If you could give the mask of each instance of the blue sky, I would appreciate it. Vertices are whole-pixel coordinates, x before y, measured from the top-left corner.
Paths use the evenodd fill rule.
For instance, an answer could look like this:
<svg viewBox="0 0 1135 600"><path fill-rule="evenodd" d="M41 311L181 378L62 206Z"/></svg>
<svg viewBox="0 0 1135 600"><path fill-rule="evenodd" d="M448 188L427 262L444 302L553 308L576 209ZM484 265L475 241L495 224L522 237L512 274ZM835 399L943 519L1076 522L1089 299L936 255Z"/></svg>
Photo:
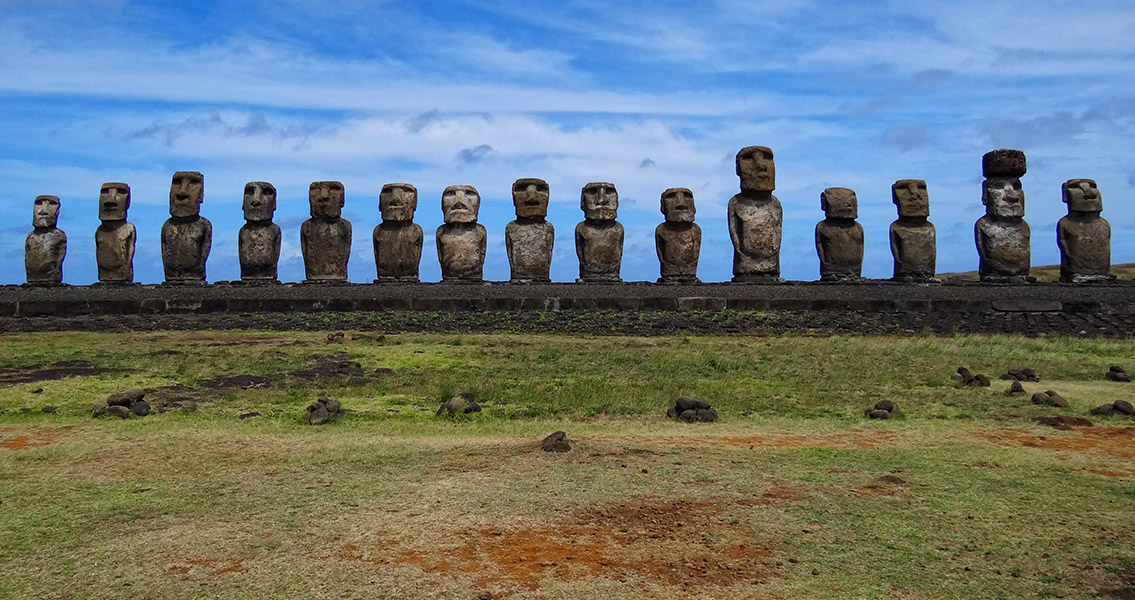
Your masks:
<svg viewBox="0 0 1135 600"><path fill-rule="evenodd" d="M474 184L483 196L480 221L490 231L485 279L508 280L503 228L513 217L509 188L517 177L541 177L550 183L556 241L552 280L573 281L578 272L573 237L581 186L590 181L613 181L621 194L620 220L626 228L623 278L653 281L659 274L653 239L663 189L691 187L704 237L699 275L704 282L729 280L732 254L725 219L725 203L739 189L732 158L743 145L769 145L777 157L777 195L785 210L781 274L792 280L818 279L812 229L821 216L819 194L827 186L856 190L866 237L864 276L889 278L892 267L886 228L895 217L889 186L899 178L927 179L938 242L938 271L976 270L972 223L981 215L981 155L998 147L1020 148L1028 155L1029 173L1023 178L1034 265L1058 263L1054 224L1065 212L1059 185L1068 178L1096 178L1113 231L1113 263L1135 262L1135 35L1135 3L1119 0L1084 3L1055 0L917 2L715 0L702 2L515 1L168 2L0 1L0 205L6 217L0 242L0 283L23 283L23 238L31 229L31 204L37 194L58 194L69 245L64 281L84 285L96 280L93 239L100 183L121 180L132 185L131 221L139 228L135 279L152 284L163 280L159 241L173 171L198 170L206 175L203 214L215 225L208 280L238 279L237 242L244 182L266 180L278 188L277 222L284 229L281 280L302 280L298 225L308 216L307 187L314 180L341 180L355 234L348 276L358 283L375 278L370 232L380 220L376 200L382 183L408 181L419 189L417 221L427 233L420 274L425 282L441 279L432 235L441 220L440 193L449 184Z"/></svg>

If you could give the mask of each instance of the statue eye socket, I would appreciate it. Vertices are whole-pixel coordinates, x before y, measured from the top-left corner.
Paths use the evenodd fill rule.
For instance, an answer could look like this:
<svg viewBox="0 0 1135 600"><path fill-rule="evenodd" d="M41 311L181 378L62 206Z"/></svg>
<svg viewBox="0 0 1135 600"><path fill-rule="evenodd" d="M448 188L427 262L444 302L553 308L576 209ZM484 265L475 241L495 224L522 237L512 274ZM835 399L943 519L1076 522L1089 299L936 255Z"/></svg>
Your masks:
<svg viewBox="0 0 1135 600"><path fill-rule="evenodd" d="M255 192L255 188L252 186L247 186L244 191L245 195L253 195Z"/></svg>

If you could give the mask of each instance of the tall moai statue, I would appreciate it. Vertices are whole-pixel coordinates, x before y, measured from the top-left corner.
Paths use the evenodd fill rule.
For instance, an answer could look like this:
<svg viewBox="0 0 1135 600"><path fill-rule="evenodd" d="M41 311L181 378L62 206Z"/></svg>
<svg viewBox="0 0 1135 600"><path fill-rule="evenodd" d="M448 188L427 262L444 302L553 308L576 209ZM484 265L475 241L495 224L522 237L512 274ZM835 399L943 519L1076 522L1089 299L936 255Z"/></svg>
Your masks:
<svg viewBox="0 0 1135 600"><path fill-rule="evenodd" d="M98 210L101 223L95 233L96 256L99 284L106 285L121 285L132 284L134 279L133 263L136 241L136 230L134 225L126 220L130 202L130 186L119 182L108 182L101 185Z"/></svg>
<svg viewBox="0 0 1135 600"><path fill-rule="evenodd" d="M670 188L661 193L660 206L665 221L657 226L655 232L656 250L660 265L660 274L659 283L700 283L697 273L702 235L701 229L694 221L696 210L692 191L687 188Z"/></svg>
<svg viewBox="0 0 1135 600"><path fill-rule="evenodd" d="M983 192L982 201L986 208L986 214L975 223L975 241L979 255L979 274L982 281L995 282L1023 282L1029 280L1030 258L1030 228L1023 218L1025 211L1024 201L1025 197L1020 179L1026 172L1026 159L1023 151L1010 149L998 149L983 155Z"/></svg>
<svg viewBox="0 0 1135 600"><path fill-rule="evenodd" d="M310 217L301 224L301 251L305 268L305 283L347 283L347 272L352 236L352 227L350 222L341 216L345 201L344 185L337 181L321 181L310 184L309 192Z"/></svg>
<svg viewBox="0 0 1135 600"><path fill-rule="evenodd" d="M416 187L407 183L390 183L383 186L379 198L379 208L382 220L373 231L373 244L377 273L375 283L396 281L403 282L419 282L419 268L423 244L423 229L413 221L418 201Z"/></svg>
<svg viewBox="0 0 1135 600"><path fill-rule="evenodd" d="M772 193L775 188L775 166L771 149L763 146L749 146L741 149L736 156L736 173L740 179L741 192L731 198L728 204L728 225L734 249L732 282L781 282L779 257L781 245L783 214L780 202Z"/></svg>
<svg viewBox="0 0 1135 600"><path fill-rule="evenodd" d="M206 262L211 248L212 228L211 222L200 215L200 207L203 201L203 176L200 172L180 171L173 174L169 202L170 218L163 224L161 232L161 247L166 283L175 284L204 284L206 277Z"/></svg>
<svg viewBox="0 0 1135 600"><path fill-rule="evenodd" d="M826 217L815 226L815 243L820 263L821 281L840 281L855 280L861 277L864 248L864 230L857 220L857 199L854 191L847 188L833 187L824 190L821 194L821 205Z"/></svg>
<svg viewBox="0 0 1135 600"><path fill-rule="evenodd" d="M892 222L889 229L890 245L894 261L893 279L900 281L922 282L935 281L936 265L936 231L934 225L927 220L930 213L927 187L925 181L916 179L903 179L895 182L892 186L892 201L897 206L898 219Z"/></svg>
<svg viewBox="0 0 1135 600"><path fill-rule="evenodd" d="M487 233L485 227L477 222L480 203L480 196L476 189L469 185L454 185L446 188L443 193L442 204L444 222L436 231L435 236L443 283L478 283L483 281L483 268L486 252Z"/></svg>
<svg viewBox="0 0 1135 600"><path fill-rule="evenodd" d="M510 267L510 282L515 283L550 282L550 270L554 241L554 226L546 220L550 197L549 186L545 180L532 178L522 178L515 181L512 187L512 195L516 219L507 224L505 230L505 244Z"/></svg>
<svg viewBox="0 0 1135 600"><path fill-rule="evenodd" d="M40 195L34 200L32 225L34 230L25 237L25 259L26 277L28 285L58 285L62 283L62 266L66 253L67 239L65 233L57 227L60 204L59 197L50 195Z"/></svg>
<svg viewBox="0 0 1135 600"><path fill-rule="evenodd" d="M1063 201L1068 205L1068 214L1060 219L1057 226L1057 237L1061 258L1060 281L1074 283L1088 283L1114 281L1115 277L1110 274L1110 242L1111 230L1109 222L1100 216L1102 209L1102 198L1094 180L1088 179L1071 179L1062 185Z"/></svg>
<svg viewBox="0 0 1135 600"><path fill-rule="evenodd" d="M282 236L280 227L272 221L277 201L276 189L272 184L265 182L251 182L245 185L242 208L246 224L241 227L238 236L238 251L242 281L250 283L278 283L277 275Z"/></svg>
<svg viewBox="0 0 1135 600"><path fill-rule="evenodd" d="M624 237L624 227L617 222L618 194L614 185L606 182L592 182L585 185L581 192L581 207L585 216L585 220L576 225L575 232L576 251L579 262L579 282L588 283L613 283L622 281L620 276Z"/></svg>

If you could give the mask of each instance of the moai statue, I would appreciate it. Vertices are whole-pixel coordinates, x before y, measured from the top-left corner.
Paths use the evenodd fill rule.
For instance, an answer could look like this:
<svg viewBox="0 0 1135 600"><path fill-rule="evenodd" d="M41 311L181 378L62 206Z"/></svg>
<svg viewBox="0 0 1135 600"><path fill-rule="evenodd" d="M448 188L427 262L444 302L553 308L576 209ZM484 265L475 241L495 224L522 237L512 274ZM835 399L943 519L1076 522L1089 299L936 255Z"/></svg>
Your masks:
<svg viewBox="0 0 1135 600"><path fill-rule="evenodd" d="M585 185L581 193L581 207L586 218L575 227L576 250L579 263L580 275L577 281L587 283L613 283L621 281L620 272L624 238L624 227L617 222L618 198L617 190L613 184L604 182L593 182Z"/></svg>
<svg viewBox="0 0 1135 600"><path fill-rule="evenodd" d="M659 283L700 283L697 273L701 242L701 229L694 221L696 209L692 192L686 188L669 188L662 193L660 203L665 221L657 226L655 232L656 250L660 265L660 274Z"/></svg>
<svg viewBox="0 0 1135 600"><path fill-rule="evenodd" d="M1079 283L1112 281L1116 278L1110 274L1110 242L1111 230L1109 222L1100 216L1102 209L1102 199L1095 181L1090 179L1071 179L1062 185L1063 200L1068 206L1068 214L1058 222L1057 237L1061 255L1061 281Z"/></svg>
<svg viewBox="0 0 1135 600"><path fill-rule="evenodd" d="M102 185L99 200L99 218L101 222L95 233L96 256L99 284L108 285L119 285L132 284L134 279L133 260L135 252L136 234L135 226L126 220L130 202L130 188L126 183L109 182Z"/></svg>
<svg viewBox="0 0 1135 600"><path fill-rule="evenodd" d="M240 228L238 239L238 250L242 281L250 283L278 283L277 268L281 247L281 228L272 221L276 205L276 190L272 184L265 182L250 182L244 188L243 211L246 224Z"/></svg>
<svg viewBox="0 0 1135 600"><path fill-rule="evenodd" d="M454 185L446 188L443 193L442 202L444 224L438 227L435 234L438 257L440 263L443 283L480 283L483 279L483 267L485 258L487 233L485 227L477 222L480 203L479 193L472 185Z"/></svg>
<svg viewBox="0 0 1135 600"><path fill-rule="evenodd" d="M1007 283L1030 281L1030 228L1023 218L1025 212L1024 203L1025 198L1020 179L1026 172L1026 157L1020 150L1001 149L986 153L983 157L983 203L986 207L986 214L975 223L975 240L980 259L979 274L982 281Z"/></svg>
<svg viewBox="0 0 1135 600"><path fill-rule="evenodd" d="M396 281L403 282L419 282L419 268L423 243L423 229L413 222L417 204L417 190L413 185L406 183L391 183L384 185L380 193L379 205L382 221L373 231L373 244L377 273L375 283Z"/></svg>
<svg viewBox="0 0 1135 600"><path fill-rule="evenodd" d="M779 256L781 244L783 215L781 205L772 192L775 188L775 166L771 149L761 146L749 146L741 149L736 156L736 173L740 179L741 193L733 196L728 203L728 221L730 234L734 248L732 282L781 282Z"/></svg>
<svg viewBox="0 0 1135 600"><path fill-rule="evenodd" d="M934 277L936 270L936 231L934 225L928 221L929 205L926 181L914 179L903 179L895 182L892 186L892 201L897 207L899 218L891 223L889 229L890 245L894 261L893 279L903 281L927 282L936 281Z"/></svg>
<svg viewBox="0 0 1135 600"><path fill-rule="evenodd" d="M546 220L550 196L548 183L541 179L523 178L515 181L512 187L512 195L517 219L507 224L505 231L505 241L507 254L510 265L510 282L515 283L550 282L550 265L553 253L554 235L554 226Z"/></svg>
<svg viewBox="0 0 1135 600"><path fill-rule="evenodd" d="M65 233L57 227L60 202L58 196L42 195L35 198L33 209L33 231L26 236L25 245L25 261L27 284L32 285L57 285L62 283L62 266L66 253L67 239Z"/></svg>
<svg viewBox="0 0 1135 600"><path fill-rule="evenodd" d="M815 243L820 262L821 281L839 281L858 280L861 276L864 248L864 232L862 227L857 221L857 197L851 189L834 187L825 189L821 194L821 206L825 214L825 219L817 224L815 231Z"/></svg>
<svg viewBox="0 0 1135 600"><path fill-rule="evenodd" d="M200 172L180 171L173 175L169 200L170 218L163 224L161 232L161 248L166 284L204 284L206 276L206 262L211 248L212 226L210 221L200 216L200 207L203 201L203 176Z"/></svg>
<svg viewBox="0 0 1135 600"><path fill-rule="evenodd" d="M312 182L309 188L310 217L301 224L301 252L304 260L306 283L345 283L347 279L347 270L352 238L352 227L349 221L341 217L342 209L345 203L345 194L343 184L337 181Z"/></svg>

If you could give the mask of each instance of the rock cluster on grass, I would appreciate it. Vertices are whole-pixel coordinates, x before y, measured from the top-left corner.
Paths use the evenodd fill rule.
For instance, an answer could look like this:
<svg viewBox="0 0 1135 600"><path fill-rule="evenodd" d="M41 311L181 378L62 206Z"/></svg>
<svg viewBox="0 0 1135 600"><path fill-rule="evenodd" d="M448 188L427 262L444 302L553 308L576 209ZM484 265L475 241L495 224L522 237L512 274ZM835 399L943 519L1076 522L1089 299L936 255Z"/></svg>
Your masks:
<svg viewBox="0 0 1135 600"><path fill-rule="evenodd" d="M1068 407L1068 402L1059 394L1051 389L1043 392L1038 392L1032 395L1032 403L1043 406L1051 406L1061 408Z"/></svg>
<svg viewBox="0 0 1135 600"><path fill-rule="evenodd" d="M718 413L709 403L692 397L684 397L677 398L674 406L667 408L667 416L689 422L715 422L718 418Z"/></svg>
<svg viewBox="0 0 1135 600"><path fill-rule="evenodd" d="M1017 396L1026 394L1026 392L1019 380L1014 380L1006 392L1008 395Z"/></svg>
<svg viewBox="0 0 1135 600"><path fill-rule="evenodd" d="M442 404L436 412L436 416L453 416L459 414L467 414L482 411L481 407L476 401L473 393L466 392L457 395Z"/></svg>
<svg viewBox="0 0 1135 600"><path fill-rule="evenodd" d="M1025 368L1021 369L1009 369L1008 372L1002 375L1000 379L1007 380L1013 380L1027 382L1039 382L1039 379L1034 370L1030 368Z"/></svg>
<svg viewBox="0 0 1135 600"><path fill-rule="evenodd" d="M951 379L968 387L990 387L990 380L984 374L974 374L968 369L964 367L959 367L955 373L951 374Z"/></svg>
<svg viewBox="0 0 1135 600"><path fill-rule="evenodd" d="M541 443L541 449L545 452L567 452L572 449L566 439L566 433L562 431L556 431L545 438Z"/></svg>
<svg viewBox="0 0 1135 600"><path fill-rule="evenodd" d="M144 399L146 390L140 389L135 389L110 395L106 400L106 406L100 406L93 411L92 416L97 417L108 415L125 419L133 416L147 416L150 412L150 406Z"/></svg>
<svg viewBox="0 0 1135 600"><path fill-rule="evenodd" d="M1091 410L1091 414L1096 415L1124 417L1130 417L1135 413L1135 409L1130 402L1123 400L1118 400L1112 403L1103 404Z"/></svg>
<svg viewBox="0 0 1135 600"><path fill-rule="evenodd" d="M867 409L864 414L872 419L879 419L884 420L904 416L904 413L898 408L896 403L890 400L881 400L872 407Z"/></svg>
<svg viewBox="0 0 1135 600"><path fill-rule="evenodd" d="M1115 365L1111 365L1108 372L1104 375L1106 380L1118 382L1131 382L1132 379L1121 366Z"/></svg>
<svg viewBox="0 0 1135 600"><path fill-rule="evenodd" d="M345 413L338 401L321 395L315 402L308 406L305 414L303 418L305 422L311 425L320 425L328 423L337 419Z"/></svg>

